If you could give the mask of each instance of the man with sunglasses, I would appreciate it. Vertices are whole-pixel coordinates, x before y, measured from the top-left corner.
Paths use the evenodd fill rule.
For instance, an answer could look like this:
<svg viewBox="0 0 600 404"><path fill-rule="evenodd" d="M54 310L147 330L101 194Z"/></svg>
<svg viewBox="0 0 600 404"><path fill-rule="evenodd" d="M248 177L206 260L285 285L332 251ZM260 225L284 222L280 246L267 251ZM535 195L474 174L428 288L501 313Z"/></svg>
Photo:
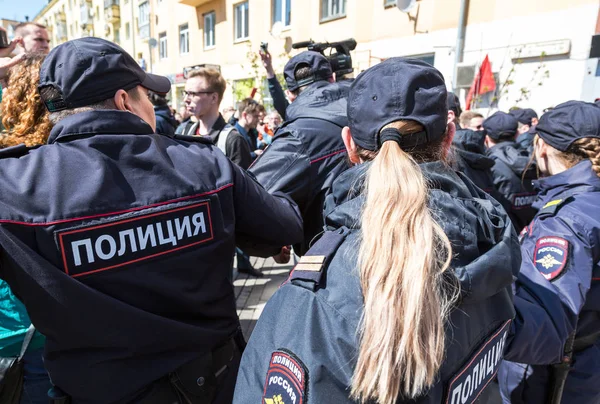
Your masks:
<svg viewBox="0 0 600 404"><path fill-rule="evenodd" d="M197 122L186 126L181 133L185 135L210 137L213 143L219 147L231 161L244 169L248 168L252 162L251 151L247 141L233 126L228 125L218 110L226 88L226 82L220 73L214 69L200 68L189 73L184 92L184 100L187 111L197 118Z"/></svg>

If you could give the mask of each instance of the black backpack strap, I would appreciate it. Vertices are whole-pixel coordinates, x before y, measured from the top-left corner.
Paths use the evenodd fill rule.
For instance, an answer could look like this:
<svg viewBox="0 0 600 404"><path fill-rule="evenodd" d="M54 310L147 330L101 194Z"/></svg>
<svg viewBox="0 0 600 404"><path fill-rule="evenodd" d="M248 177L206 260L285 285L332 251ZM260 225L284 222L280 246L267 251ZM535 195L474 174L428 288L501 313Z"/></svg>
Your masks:
<svg viewBox="0 0 600 404"><path fill-rule="evenodd" d="M290 275L289 282L299 286L315 290L324 283L324 279L325 271L335 254L349 232L348 228L343 227L335 231L326 231L318 241L309 249L305 255L301 257L298 263Z"/></svg>

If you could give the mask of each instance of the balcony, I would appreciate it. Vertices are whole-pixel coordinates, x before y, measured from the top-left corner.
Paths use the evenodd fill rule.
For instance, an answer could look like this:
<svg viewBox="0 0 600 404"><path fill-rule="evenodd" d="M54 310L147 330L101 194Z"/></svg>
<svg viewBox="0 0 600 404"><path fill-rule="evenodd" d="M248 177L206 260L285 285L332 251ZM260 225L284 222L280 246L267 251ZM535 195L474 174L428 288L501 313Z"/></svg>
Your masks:
<svg viewBox="0 0 600 404"><path fill-rule="evenodd" d="M105 0L104 3L105 14L105 18L108 23L120 23L120 8L118 0Z"/></svg>
<svg viewBox="0 0 600 404"><path fill-rule="evenodd" d="M179 1L179 3L195 7L206 4L214 0L177 0Z"/></svg>
<svg viewBox="0 0 600 404"><path fill-rule="evenodd" d="M145 40L149 38L150 36L150 24L148 23L145 24L138 27L139 35L139 36L141 40Z"/></svg>
<svg viewBox="0 0 600 404"><path fill-rule="evenodd" d="M58 24L58 22L62 22L66 23L66 13L63 11L59 11L55 13L55 20L56 20Z"/></svg>

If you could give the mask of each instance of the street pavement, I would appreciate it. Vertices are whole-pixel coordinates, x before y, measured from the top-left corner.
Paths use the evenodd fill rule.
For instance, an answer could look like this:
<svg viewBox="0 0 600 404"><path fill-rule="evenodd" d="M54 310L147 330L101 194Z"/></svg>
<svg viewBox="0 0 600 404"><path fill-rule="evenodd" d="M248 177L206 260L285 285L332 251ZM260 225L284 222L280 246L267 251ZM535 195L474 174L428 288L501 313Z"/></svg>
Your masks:
<svg viewBox="0 0 600 404"><path fill-rule="evenodd" d="M239 318L244 336L248 340L260 315L267 301L288 277L289 273L293 267L293 259L287 264L278 264L271 258L266 259L262 258L252 257L251 261L254 267L263 273L264 277L258 278L239 273L235 268L233 274L237 313Z"/></svg>

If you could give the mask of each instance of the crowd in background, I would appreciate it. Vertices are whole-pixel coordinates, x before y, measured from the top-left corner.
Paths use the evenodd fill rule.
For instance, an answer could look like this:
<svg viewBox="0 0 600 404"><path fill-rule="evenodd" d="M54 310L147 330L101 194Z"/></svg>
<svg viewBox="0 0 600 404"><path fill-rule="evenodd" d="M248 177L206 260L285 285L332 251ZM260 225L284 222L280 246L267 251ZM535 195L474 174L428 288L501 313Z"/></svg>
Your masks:
<svg viewBox="0 0 600 404"><path fill-rule="evenodd" d="M336 177L342 178L361 164L381 161L377 156L386 141L360 138L358 128L372 117L355 105L350 106L362 120L346 115L346 99L349 95L351 81L336 80L329 65L323 68L324 59L306 52L299 56L291 75L286 73L288 89L285 94L278 83L271 65L269 53L263 52L262 56L269 80L269 89L274 100L279 100L271 111L252 98L241 99L235 107L221 105L226 88L226 80L217 70L203 68L192 71L188 74L184 93L184 105L177 111L173 109L165 93L148 91L147 95L154 108L156 133L184 139L188 136L198 136L208 139L239 167L252 173L269 193L285 192L297 204L304 221L304 240L293 247L298 254L306 253L314 237L321 234L324 226L334 227L339 224L332 216L322 217L323 205L340 195L329 192ZM465 238L475 242L468 248L487 250L478 252L482 257L498 245L507 249L515 240L514 231L525 237L534 230L532 221L542 213L547 215L546 206L536 206L539 189L533 187L533 181L538 180L540 171L548 176L553 173L555 157L547 158L545 153L554 156L552 151L540 150L545 144L538 134L541 130L559 131L558 139L553 147L561 147L562 137L566 137L576 129L570 128L561 132L556 127L567 124L560 119L572 119L547 114L546 122L552 117L553 121L537 128L544 117L539 117L533 109L517 108L505 112L499 111L487 117L478 112L462 110L458 97L448 91L447 104L442 107L442 118L438 114L436 122L428 123L425 127L400 125L389 127L389 123L380 126L375 133L376 137L386 129L393 142L399 143L400 132L416 137L437 125L450 128L443 130L443 139L428 139L428 149L419 150L419 143L411 144L411 158L398 148L385 145L385 157L409 167L416 161L420 164L424 162L442 160L469 180L451 192L462 195L473 184L477 186L468 190L468 195L487 200L489 204L481 207L481 217L472 219L486 222L483 228L491 234L477 234L472 238L468 238L475 231L460 221L459 226L464 226ZM36 147L46 144L53 125L47 110L48 104L37 90L40 79L40 69L49 50L49 42L43 26L31 23L17 28L18 39L11 46L15 53L3 64L10 67L4 79L0 115L3 128L0 134L0 149L24 144L28 147ZM4 281L0 280L0 357L18 355L31 324L26 309ZM47 403L46 392L50 386L50 381L44 369L42 358L43 336L36 332L24 359L25 373L22 403ZM600 158L600 139L582 136L564 145L563 155L556 158L564 163L563 168L571 169L590 160L592 169L598 173ZM427 376L429 384L424 381L425 376L414 369L414 363L410 363L414 373L405 377L416 379L422 389L412 390L411 385L388 389L395 393L391 399L386 393L354 381L350 381L354 399L386 397L387 402L392 402L399 394L415 398L437 382L430 371ZM262 276L261 272L252 266L248 253L238 246L235 251L238 271L258 277ZM374 327L379 319L371 304L375 296L384 292L364 282L361 286L372 293L365 298L365 303L371 310L367 315L368 327ZM414 80L421 80L426 84L436 72L433 67L395 61L408 69L417 68ZM505 362L504 375L515 375L515 369L529 354L512 349L509 355L514 362ZM435 238L437 247L444 251L452 251L449 240L438 227L431 225L433 229L431 239ZM373 374L368 365L374 356L363 345L358 366L363 375ZM440 298L444 305L439 314L440 318L447 318L449 307L464 298L448 295ZM442 273L446 270L452 257L445 257L446 264L430 259L424 265ZM283 262L290 257L290 246L283 246L272 255ZM247 378L239 389L249 394L253 387L251 372L246 368ZM522 299L527 301L527 308L517 314L525 317L530 314L527 310L541 300L535 297ZM437 153L444 148L444 142L449 139L449 158L442 158L430 151L435 148ZM431 176L440 175L440 181L447 180L458 181L452 172L445 177L428 165ZM337 137L328 144L316 134L323 132L337 133ZM529 331L536 327L530 322L537 321L533 315L524 326L517 320L517 326ZM508 280L498 288L507 293L513 280L508 269ZM441 368L442 356L430 360L437 372ZM506 212L514 229L498 219ZM255 340L252 346L254 354L259 358L260 343ZM371 252L382 253L381 244L369 246ZM493 284L492 280L472 279L473 283ZM552 254L547 265L551 269L557 256ZM425 206L426 197L421 197L414 205ZM410 177L405 184L421 184L419 175L413 183ZM384 165L379 174L383 174L394 171ZM432 350L438 353L441 339L436 341ZM428 77L422 77L418 74L424 69L431 73ZM529 291L525 281L516 289ZM381 217L370 217L371 223L381 222ZM399 257L382 254L385 258L400 261ZM543 276L551 281L556 275L549 273ZM346 191L353 196L353 181ZM353 209L353 215L364 215L363 211ZM427 229L432 220L427 216L424 220ZM364 262L365 256L361 254L361 271L365 268ZM460 254L469 255L462 248L455 248ZM556 231L559 236L567 237L562 229ZM555 291L556 283L544 286ZM375 103L378 96L364 98ZM378 204L372 200L368 200L369 208ZM500 302L513 310L512 304L504 301ZM380 110L392 110L387 103ZM320 69L324 69L326 75L319 77ZM474 258L474 266L483 265ZM585 303L580 302L576 310L580 310ZM445 173L446 165L437 167ZM470 392L462 397L474 395L472 387ZM562 199L549 207L564 203ZM379 373L378 380L387 378ZM500 254L493 257L497 260L502 258ZM443 334L443 326L436 331ZM238 403L244 402L240 397L238 392ZM352 149L356 154L345 154ZM307 279L299 280L306 286ZM354 130L353 138L348 127ZM535 252L539 249L534 240ZM384 308L380 308L382 312L389 314ZM403 279L400 274L396 274L399 280ZM321 183L315 185L319 176ZM549 109L549 114L558 113ZM523 347L527 344L519 339ZM468 292L477 295L476 290ZM271 392L266 386L264 392ZM326 105L318 104L324 100ZM384 279L381 284L388 285ZM286 307L284 301L280 307ZM333 209L327 212L332 215ZM575 128L586 126L582 124ZM488 194L494 199L488 199Z"/></svg>

